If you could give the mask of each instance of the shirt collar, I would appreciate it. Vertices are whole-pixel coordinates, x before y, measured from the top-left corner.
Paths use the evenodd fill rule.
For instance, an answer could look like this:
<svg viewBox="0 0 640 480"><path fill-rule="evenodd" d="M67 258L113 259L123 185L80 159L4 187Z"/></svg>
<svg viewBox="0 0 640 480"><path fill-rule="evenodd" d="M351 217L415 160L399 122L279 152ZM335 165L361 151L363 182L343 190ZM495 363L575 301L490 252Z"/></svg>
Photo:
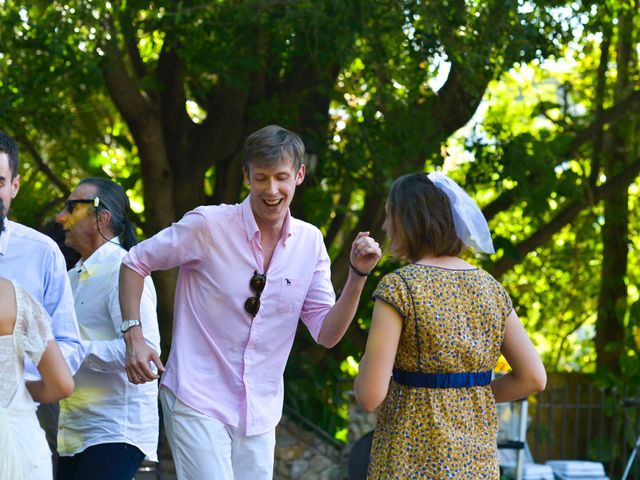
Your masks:
<svg viewBox="0 0 640 480"><path fill-rule="evenodd" d="M245 225L248 241L250 241L257 236L260 238L260 231L252 211L250 203L250 193L241 204L242 213ZM286 246L287 239L292 236L291 219L290 211L288 209L283 225L283 229L281 239L283 246Z"/></svg>
<svg viewBox="0 0 640 480"><path fill-rule="evenodd" d="M5 218L4 224L5 228L0 234L0 255L5 256L7 253L9 241L11 235L12 225L14 223Z"/></svg>
<svg viewBox="0 0 640 480"><path fill-rule="evenodd" d="M100 266L104 264L104 259L109 256L116 249L121 248L119 238L116 236L98 248L90 257L85 260L80 259L76 264L74 268L78 274L83 275L91 276ZM112 259L107 260L112 262Z"/></svg>

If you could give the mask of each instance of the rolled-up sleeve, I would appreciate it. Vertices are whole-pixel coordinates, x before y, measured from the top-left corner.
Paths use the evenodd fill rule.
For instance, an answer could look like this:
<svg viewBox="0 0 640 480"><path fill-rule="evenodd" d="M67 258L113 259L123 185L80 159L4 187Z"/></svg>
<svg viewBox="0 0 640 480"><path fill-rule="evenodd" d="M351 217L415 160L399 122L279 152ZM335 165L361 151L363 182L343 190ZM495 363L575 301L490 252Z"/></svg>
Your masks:
<svg viewBox="0 0 640 480"><path fill-rule="evenodd" d="M84 364L90 369L101 372L124 372L126 347L120 332L118 338L107 340L93 340L85 341L87 356ZM157 300L154 286L151 277L145 278L145 284L141 301L141 317L142 327L145 343L155 350L160 354L160 339L156 308ZM108 297L108 309L115 331L118 332L122 321L122 315L120 310L117 281Z"/></svg>
<svg viewBox="0 0 640 480"><path fill-rule="evenodd" d="M334 289L331 280L331 262L321 237L318 231L319 240L316 245L316 264L312 279L304 302L301 314L301 319L308 329L316 343L325 318L335 303L336 298Z"/></svg>

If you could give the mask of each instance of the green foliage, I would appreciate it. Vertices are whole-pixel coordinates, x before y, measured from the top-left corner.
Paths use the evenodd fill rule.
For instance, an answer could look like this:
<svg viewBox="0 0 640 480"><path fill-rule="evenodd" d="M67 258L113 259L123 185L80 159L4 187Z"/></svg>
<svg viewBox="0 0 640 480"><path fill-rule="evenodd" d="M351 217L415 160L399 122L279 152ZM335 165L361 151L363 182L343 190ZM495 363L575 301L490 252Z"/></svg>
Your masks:
<svg viewBox="0 0 640 480"><path fill-rule="evenodd" d="M637 48L626 66L617 63L623 45L619 27L628 19L637 28L640 16L626 2L496 1L442 2L367 0L205 2L156 0L38 2L0 1L0 127L20 139L22 187L10 214L24 223L41 226L60 206L70 187L87 175L109 176L125 185L140 222L148 234L200 201L236 201L245 191L236 176L241 138L265 123L278 123L300 132L316 164L296 197L293 212L321 228L336 271L344 266L344 254L357 228L369 228L380 240L385 195L394 178L408 171L442 168L474 195L490 220L498 253L490 258L470 256L470 260L495 273L506 286L523 321L551 371L598 371L601 383L638 382L640 246L637 174L638 114L621 101L638 86ZM382 276L400 265L397 260L385 256L367 284L355 322L339 346L328 353L313 344L306 332L299 334L286 373L287 402L334 434L343 435L354 364L362 353L372 309L370 296ZM627 332L606 348L619 350L621 376L599 367L596 352L602 269L610 253L602 240L606 199L628 189L628 262L624 277L626 289L615 313ZM606 190L611 178L603 168L617 157L630 178ZM627 90L621 91L618 79L627 70ZM639 28L632 29L630 45L637 45Z"/></svg>
<svg viewBox="0 0 640 480"><path fill-rule="evenodd" d="M324 354L320 347L316 346L307 331L299 331L292 351L291 360L287 364L285 372L285 403L296 411L301 412L308 418L325 431L334 436L338 435L347 426L347 408L349 400L348 392L352 386L348 378L337 378L336 373L340 371L340 361ZM322 368L317 368L321 360Z"/></svg>

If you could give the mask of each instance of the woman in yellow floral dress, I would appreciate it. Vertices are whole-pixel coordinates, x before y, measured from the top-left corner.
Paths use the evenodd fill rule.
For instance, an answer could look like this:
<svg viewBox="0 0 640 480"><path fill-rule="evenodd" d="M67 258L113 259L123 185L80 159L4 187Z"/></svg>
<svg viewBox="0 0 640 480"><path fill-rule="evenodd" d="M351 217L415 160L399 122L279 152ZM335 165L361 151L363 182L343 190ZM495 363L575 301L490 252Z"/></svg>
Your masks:
<svg viewBox="0 0 640 480"><path fill-rule="evenodd" d="M403 175L393 183L387 203L387 216L384 227L390 239L392 253L408 260L409 264L385 276L374 293L375 302L370 332L355 384L356 399L365 410L372 411L380 406L368 472L368 479L498 479L496 402L511 401L543 389L546 382L545 370L536 351L513 309L508 293L491 275L457 257L465 246L487 253L493 253L489 229L477 205L456 183L441 173ZM512 372L492 382L491 373L501 352L512 367Z"/></svg>

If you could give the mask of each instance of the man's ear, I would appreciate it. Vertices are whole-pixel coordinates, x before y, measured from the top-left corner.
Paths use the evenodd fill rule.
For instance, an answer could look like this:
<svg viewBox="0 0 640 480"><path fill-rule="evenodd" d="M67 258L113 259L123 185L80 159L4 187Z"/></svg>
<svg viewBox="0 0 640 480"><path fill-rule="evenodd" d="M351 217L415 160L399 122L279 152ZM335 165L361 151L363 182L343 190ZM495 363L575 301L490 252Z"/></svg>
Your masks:
<svg viewBox="0 0 640 480"><path fill-rule="evenodd" d="M242 168L243 172L243 176L245 184L248 185L250 184L249 177L249 173L245 167Z"/></svg>
<svg viewBox="0 0 640 480"><path fill-rule="evenodd" d="M12 179L11 184L11 197L13 200L16 196L19 190L20 184L20 177L21 176L17 175Z"/></svg>
<svg viewBox="0 0 640 480"><path fill-rule="evenodd" d="M301 164L300 168L297 173L296 176L296 186L299 186L303 181L305 177L305 165L303 164Z"/></svg>
<svg viewBox="0 0 640 480"><path fill-rule="evenodd" d="M102 231L110 225L110 219L111 215L110 211L106 210L100 210L97 212L98 224L99 226Z"/></svg>

